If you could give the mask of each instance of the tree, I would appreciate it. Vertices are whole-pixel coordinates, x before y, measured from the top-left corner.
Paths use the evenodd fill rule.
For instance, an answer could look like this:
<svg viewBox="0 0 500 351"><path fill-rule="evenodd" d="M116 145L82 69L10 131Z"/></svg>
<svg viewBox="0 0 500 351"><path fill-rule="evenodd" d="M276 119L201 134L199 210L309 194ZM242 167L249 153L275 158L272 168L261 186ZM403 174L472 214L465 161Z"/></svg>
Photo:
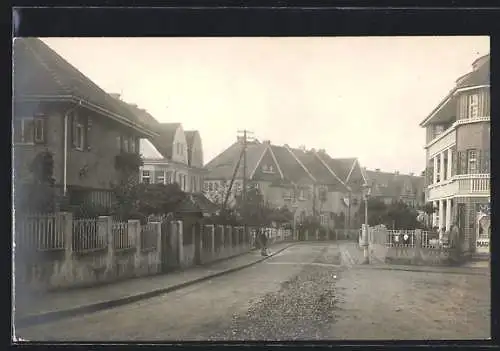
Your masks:
<svg viewBox="0 0 500 351"><path fill-rule="evenodd" d="M113 214L123 220L130 219L139 219L143 220L151 215L162 215L174 212L176 208L186 195L176 183L172 184L148 184L140 183L124 187L119 185L114 188L115 202L113 205Z"/></svg>
<svg viewBox="0 0 500 351"><path fill-rule="evenodd" d="M370 198L368 201L368 224L371 226L382 224L390 228L399 229L412 229L421 227L421 223L417 220L418 212L413 208L401 201L394 202L388 205L376 198ZM365 202L363 202L360 207L358 214L360 216L364 216L365 206Z"/></svg>

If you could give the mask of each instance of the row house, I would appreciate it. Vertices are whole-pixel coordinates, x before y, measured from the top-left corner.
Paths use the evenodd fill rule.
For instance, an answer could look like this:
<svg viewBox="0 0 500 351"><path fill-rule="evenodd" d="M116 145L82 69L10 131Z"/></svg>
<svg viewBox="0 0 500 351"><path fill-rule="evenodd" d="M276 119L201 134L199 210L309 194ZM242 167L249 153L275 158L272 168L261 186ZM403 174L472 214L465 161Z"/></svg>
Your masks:
<svg viewBox="0 0 500 351"><path fill-rule="evenodd" d="M109 207L112 202L112 187L121 176L122 171L116 167L116 159L126 154L139 155L140 138L152 138L157 134L141 122L133 112L123 106L53 50L41 40L36 38L15 38L13 46L13 144L14 166L13 179L17 190L34 183L30 165L38 154L47 150L53 154L53 178L55 182L55 188L69 199L70 204L77 205L88 203Z"/></svg>
<svg viewBox="0 0 500 351"><path fill-rule="evenodd" d="M128 104L128 106L139 118L143 123L156 132L156 136L149 138L140 139L140 152L143 158L143 165L140 170L140 181L143 183L153 184L157 183L166 184L177 183L183 191L191 193L202 193L203 179L206 171L203 167L203 153L201 136L197 130L185 131L180 123L160 123L150 114L144 109L139 108L136 104ZM113 94L116 99L120 99L119 94Z"/></svg>
<svg viewBox="0 0 500 351"><path fill-rule="evenodd" d="M466 250L472 252L476 249L479 239L489 239L489 229L478 225L478 213L489 214L490 194L490 54L476 60L472 65L472 71L459 78L451 91L420 125L426 129L426 201L432 203L436 211L433 217L433 224L448 231L454 223L458 225Z"/></svg>
<svg viewBox="0 0 500 351"><path fill-rule="evenodd" d="M408 174L400 174L398 171L394 172L384 172L379 169L373 170L364 170L367 181L371 189L370 197L375 198L383 202L387 205L397 202L402 202L411 207L416 208L422 207L425 203L425 180L424 176L416 176L412 173Z"/></svg>
<svg viewBox="0 0 500 351"><path fill-rule="evenodd" d="M365 181L358 161L354 158L350 159L333 159L323 150L307 150L303 147L299 148L292 148L287 145L280 146L274 145L269 141L255 141L247 143L246 157L247 161L247 171L246 178L249 184L258 188L261 192L265 201L275 208L286 207L295 212L299 221L311 215L319 218L323 226L332 228L335 224L336 215L343 213L347 221L351 214L356 212L360 202L363 185ZM206 165L207 173L204 185L204 191L211 200L221 204L227 192L229 184L234 174L235 178L233 186L234 192L229 194L229 206L234 205L235 193L241 192L243 183L243 166L241 162L238 169L235 168L240 157L243 145L243 141L239 137L236 142L216 157ZM348 222L340 224L348 226Z"/></svg>

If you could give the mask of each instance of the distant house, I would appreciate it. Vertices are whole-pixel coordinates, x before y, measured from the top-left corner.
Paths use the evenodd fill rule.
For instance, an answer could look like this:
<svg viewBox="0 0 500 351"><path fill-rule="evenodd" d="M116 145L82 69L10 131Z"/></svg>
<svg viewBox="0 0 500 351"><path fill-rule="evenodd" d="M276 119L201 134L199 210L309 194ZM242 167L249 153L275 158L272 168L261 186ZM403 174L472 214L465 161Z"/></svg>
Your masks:
<svg viewBox="0 0 500 351"><path fill-rule="evenodd" d="M299 220L309 216L316 216L325 227L341 226L348 225L348 219L358 208L361 196L361 185L365 182L358 161L354 158L347 162L331 158L324 150L316 151L303 148L292 148L287 145L280 146L274 145L269 141L261 142L257 140L248 144L247 149L247 179L250 185L258 187L261 191L265 201L273 207L286 207L295 212ZM241 138L206 165L208 172L204 185L204 190L209 197L215 201L220 201L220 194L227 195L227 186L233 175L242 150ZM233 188L236 193L241 192L243 179L243 165L241 162L237 170ZM344 215L346 223L335 223L335 219L340 214ZM229 193L229 205L234 205L234 193Z"/></svg>
<svg viewBox="0 0 500 351"><path fill-rule="evenodd" d="M142 122L157 133L155 136L148 139L141 139L140 144L140 152L143 157L143 165L140 171L140 181L144 183L161 183L166 184L177 183L183 191L194 193L200 193L202 190L203 178L206 172L203 166L203 151L201 137L198 131L185 131L180 123L160 123L150 114L145 110L140 108L134 104L127 104L130 109L139 117ZM116 99L120 99L119 94L113 94Z"/></svg>
<svg viewBox="0 0 500 351"><path fill-rule="evenodd" d="M423 176L416 176L412 174L401 174L398 172L383 172L377 169L375 171L365 170L365 173L368 183L371 187L371 192L370 197L379 199L386 204L389 204L401 201L412 207L417 208L425 204L425 180Z"/></svg>
<svg viewBox="0 0 500 351"><path fill-rule="evenodd" d="M40 40L35 38L16 38L13 47L13 131L14 179L18 186L33 183L33 177L30 166L36 155L45 150L53 153L55 186L61 194L66 194L71 204L91 203L110 207L112 200L111 187L121 175L121 171L114 166L117 156L124 154L139 154L139 138L155 137L155 132L142 123L129 109L125 108L93 82Z"/></svg>

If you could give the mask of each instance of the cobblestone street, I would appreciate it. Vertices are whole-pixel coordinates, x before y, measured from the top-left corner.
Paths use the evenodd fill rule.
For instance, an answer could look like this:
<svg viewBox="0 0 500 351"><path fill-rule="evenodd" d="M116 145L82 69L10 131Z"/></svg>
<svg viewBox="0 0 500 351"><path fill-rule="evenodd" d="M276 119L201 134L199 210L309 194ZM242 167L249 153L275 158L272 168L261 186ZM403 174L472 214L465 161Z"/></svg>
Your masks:
<svg viewBox="0 0 500 351"><path fill-rule="evenodd" d="M310 243L293 246L271 258L246 269L160 296L132 304L86 315L17 330L17 335L28 340L126 341L217 340L303 340L326 339L483 339L490 337L490 278L487 274L447 273L444 268L439 272L421 272L379 269L375 267L356 265L341 245L324 243Z"/></svg>

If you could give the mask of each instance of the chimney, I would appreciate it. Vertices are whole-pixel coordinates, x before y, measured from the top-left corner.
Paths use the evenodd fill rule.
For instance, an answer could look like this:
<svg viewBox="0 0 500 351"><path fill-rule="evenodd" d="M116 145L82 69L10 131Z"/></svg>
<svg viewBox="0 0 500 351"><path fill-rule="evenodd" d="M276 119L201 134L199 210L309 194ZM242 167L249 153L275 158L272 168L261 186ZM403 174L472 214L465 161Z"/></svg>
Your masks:
<svg viewBox="0 0 500 351"><path fill-rule="evenodd" d="M287 144L284 144L284 147L289 148L291 147Z"/></svg>
<svg viewBox="0 0 500 351"><path fill-rule="evenodd" d="M109 93L109 95L116 99L120 100L121 96L121 94L117 93Z"/></svg>
<svg viewBox="0 0 500 351"><path fill-rule="evenodd" d="M318 153L323 154L327 153L326 152L326 150L324 149L320 149L319 148Z"/></svg>
<svg viewBox="0 0 500 351"><path fill-rule="evenodd" d="M264 140L263 143L264 144L270 145L271 144L270 140Z"/></svg>
<svg viewBox="0 0 500 351"><path fill-rule="evenodd" d="M399 175L399 171L395 171L395 175Z"/></svg>
<svg viewBox="0 0 500 351"><path fill-rule="evenodd" d="M375 169L376 172L380 172L380 169L378 168Z"/></svg>
<svg viewBox="0 0 500 351"><path fill-rule="evenodd" d="M306 149L305 145L300 145L299 148L300 150L305 151Z"/></svg>
<svg viewBox="0 0 500 351"><path fill-rule="evenodd" d="M414 176L414 173L412 172L409 173L410 176Z"/></svg>

